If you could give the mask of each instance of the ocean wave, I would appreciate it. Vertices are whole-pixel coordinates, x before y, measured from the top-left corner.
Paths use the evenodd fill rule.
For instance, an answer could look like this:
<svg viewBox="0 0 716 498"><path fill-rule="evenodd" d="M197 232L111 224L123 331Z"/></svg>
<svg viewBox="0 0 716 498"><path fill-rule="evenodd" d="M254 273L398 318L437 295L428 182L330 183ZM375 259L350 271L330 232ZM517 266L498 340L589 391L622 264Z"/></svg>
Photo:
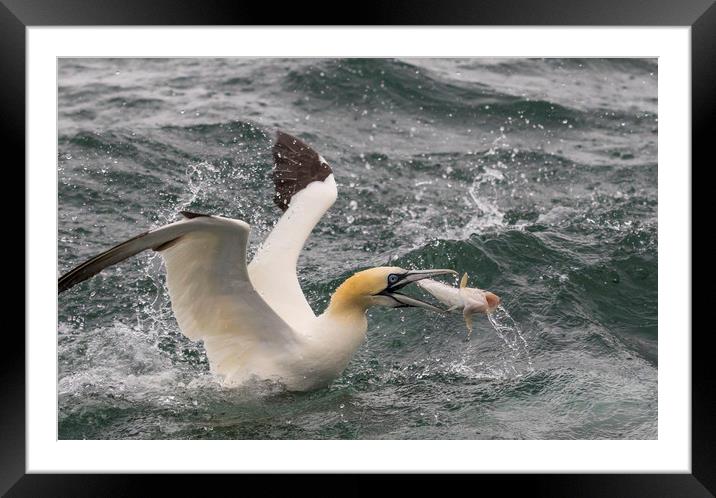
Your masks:
<svg viewBox="0 0 716 498"><path fill-rule="evenodd" d="M209 371L202 345L182 337L173 316L160 255L147 253L121 263L59 296L58 358L59 432L60 439L393 438L652 438L656 436L658 344L658 232L656 66L655 60L603 59L234 59L150 60L61 59L59 64L58 191L58 264L60 273L122 240L176 219L182 208L240 218L252 224L249 256L281 215L272 202L271 149L275 129L283 129L316 146L334 169L340 197L314 230L299 259L299 280L314 311L323 312L335 287L354 272L369 266L396 265L406 268L452 268L469 274L471 283L499 294L515 333L498 328L484 316L477 316L470 341L461 314L435 315L422 310L370 310L368 339L342 376L329 388L309 394L286 393L272 385L246 391L223 388Z"/></svg>
<svg viewBox="0 0 716 498"><path fill-rule="evenodd" d="M566 119L575 122L580 118L581 112L549 101L529 99L496 91L486 85L441 79L432 73L402 62L390 60L347 59L339 61L329 61L291 72L286 76L285 84L288 91L299 92L311 98L298 102L301 107L313 112L324 110L329 102L331 107L346 107L356 112L367 107L386 109L392 112L409 112L441 119L470 119L476 124L483 123L492 118L504 119L508 116L544 124L559 123Z"/></svg>

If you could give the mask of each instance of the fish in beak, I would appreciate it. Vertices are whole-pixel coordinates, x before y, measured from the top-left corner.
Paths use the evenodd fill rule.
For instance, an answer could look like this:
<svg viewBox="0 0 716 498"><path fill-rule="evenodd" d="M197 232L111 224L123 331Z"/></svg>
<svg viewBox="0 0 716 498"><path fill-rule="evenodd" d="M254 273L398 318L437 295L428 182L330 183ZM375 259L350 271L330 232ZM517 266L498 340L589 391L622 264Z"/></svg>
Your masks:
<svg viewBox="0 0 716 498"><path fill-rule="evenodd" d="M465 272L461 280L459 288L452 287L440 282L429 280L424 280L418 284L422 289L427 291L442 303L450 307L446 311L450 311L461 310L468 330L468 340L473 329L473 324L472 315L476 313L481 313L488 314L494 312L500 304L501 298L493 293L482 289L467 287L468 276Z"/></svg>
<svg viewBox="0 0 716 498"><path fill-rule="evenodd" d="M441 313L447 312L446 311L422 300L405 295L397 291L408 285L421 280L443 275L458 275L457 271L446 269L435 269L431 270L413 270L397 275L396 281L389 284L387 288L378 294L392 299L395 303L394 307L418 307Z"/></svg>

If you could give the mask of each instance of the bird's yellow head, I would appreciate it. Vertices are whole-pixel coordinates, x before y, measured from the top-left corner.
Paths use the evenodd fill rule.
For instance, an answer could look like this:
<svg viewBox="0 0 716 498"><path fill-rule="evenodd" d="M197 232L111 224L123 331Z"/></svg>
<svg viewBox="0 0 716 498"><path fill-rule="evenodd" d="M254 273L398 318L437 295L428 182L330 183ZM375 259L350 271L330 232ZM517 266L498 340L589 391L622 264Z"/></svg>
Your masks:
<svg viewBox="0 0 716 498"><path fill-rule="evenodd" d="M335 309L354 308L365 310L372 306L403 307L420 307L440 312L445 311L430 304L397 292L410 283L423 279L446 274L457 274L452 270L441 269L435 270L408 270L398 267L375 267L358 272L344 281L338 288L331 298L331 307Z"/></svg>

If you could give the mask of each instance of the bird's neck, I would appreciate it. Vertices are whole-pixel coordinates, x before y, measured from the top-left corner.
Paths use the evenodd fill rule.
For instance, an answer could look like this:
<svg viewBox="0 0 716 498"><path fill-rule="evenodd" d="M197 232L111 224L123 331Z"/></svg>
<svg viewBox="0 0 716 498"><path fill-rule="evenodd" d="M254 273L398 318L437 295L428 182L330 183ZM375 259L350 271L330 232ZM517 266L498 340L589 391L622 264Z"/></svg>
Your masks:
<svg viewBox="0 0 716 498"><path fill-rule="evenodd" d="M370 305L368 300L355 294L352 290L350 286L343 283L335 292L332 296L329 306L321 317L340 328L360 332L364 334L367 328L366 310Z"/></svg>
<svg viewBox="0 0 716 498"><path fill-rule="evenodd" d="M356 303L332 299L331 303L324 313L317 320L317 325L313 330L313 336L319 345L320 356L323 367L333 371L337 375L344 369L354 353L366 339L367 326L366 308Z"/></svg>
<svg viewBox="0 0 716 498"><path fill-rule="evenodd" d="M315 370L328 372L328 376L332 379L338 376L346 366L355 352L365 340L367 329L366 300L351 298L355 293L346 291L347 287L342 285L333 295L326 311L318 317L308 336L312 345L312 353L308 355L315 363Z"/></svg>
<svg viewBox="0 0 716 498"><path fill-rule="evenodd" d="M361 323L366 321L366 314L367 306L366 306L358 300L354 301L350 301L336 300L334 297L323 315L327 318L336 322L359 322Z"/></svg>
<svg viewBox="0 0 716 498"><path fill-rule="evenodd" d="M325 313L330 313L337 316L342 314L349 315L365 315L366 310L370 307L370 300L365 294L364 290L360 287L360 280L354 276L345 280L336 290L331 297L330 304Z"/></svg>

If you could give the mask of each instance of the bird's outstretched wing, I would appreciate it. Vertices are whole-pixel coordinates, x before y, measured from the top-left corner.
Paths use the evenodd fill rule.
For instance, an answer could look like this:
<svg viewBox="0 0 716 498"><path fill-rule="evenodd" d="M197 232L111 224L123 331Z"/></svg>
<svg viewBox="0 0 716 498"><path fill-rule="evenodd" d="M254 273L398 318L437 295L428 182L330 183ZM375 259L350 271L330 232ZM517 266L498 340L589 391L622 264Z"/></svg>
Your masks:
<svg viewBox="0 0 716 498"><path fill-rule="evenodd" d="M144 233L108 250L73 269L58 280L58 291L62 292L98 273L103 269L148 249L159 251L165 261L168 287L174 313L183 334L192 339L204 341L212 370L224 376L237 376L237 370L251 366L241 362L242 357L250 356L252 350L267 346L274 349L288 350L296 338L295 331L275 313L254 289L248 275L246 263L246 249L250 226L243 221L214 216L183 212L185 219Z"/></svg>
<svg viewBox="0 0 716 498"><path fill-rule="evenodd" d="M300 252L314 227L335 201L337 194L336 184L330 167L322 156L296 137L279 132L273 148L275 167L273 171L275 190L274 202L285 212L257 252L249 267L249 274L256 289L279 315L287 322L293 324L304 324L316 317L301 290L297 275L297 263Z"/></svg>
<svg viewBox="0 0 716 498"><path fill-rule="evenodd" d="M289 134L279 131L272 151L275 165L272 175L275 188L274 202L282 211L286 211L291 204L293 196L314 181L324 181L333 171L323 157L301 140Z"/></svg>

